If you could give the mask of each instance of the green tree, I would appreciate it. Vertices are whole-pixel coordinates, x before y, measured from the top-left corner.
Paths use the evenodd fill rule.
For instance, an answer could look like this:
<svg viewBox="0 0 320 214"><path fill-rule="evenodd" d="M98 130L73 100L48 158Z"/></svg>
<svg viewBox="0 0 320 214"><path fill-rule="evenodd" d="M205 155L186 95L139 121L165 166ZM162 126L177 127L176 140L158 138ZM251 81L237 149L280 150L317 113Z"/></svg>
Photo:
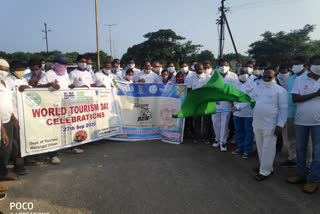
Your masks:
<svg viewBox="0 0 320 214"><path fill-rule="evenodd" d="M274 64L288 64L292 58L298 55L303 55L309 57L319 52L320 41L312 41L309 36L311 32L315 29L315 25L305 25L302 29L294 30L288 33L281 31L277 33L273 33L269 31L262 34L262 40L257 41L251 44L248 52L250 56L260 62L267 60Z"/></svg>
<svg viewBox="0 0 320 214"><path fill-rule="evenodd" d="M234 61L238 62L238 59L236 54L234 53L228 53L230 54L225 54L224 53L223 58L229 61ZM241 61L241 62L243 65L252 58L248 57L250 56L246 56L239 53L239 57Z"/></svg>
<svg viewBox="0 0 320 214"><path fill-rule="evenodd" d="M150 61L158 61L165 65L171 61L176 63L180 62L186 58L198 52L200 45L195 45L190 41L183 43L182 40L185 40L185 38L176 34L175 32L169 29L163 30L163 29L158 31L145 34L144 36L147 40L141 43L128 48L127 52L123 56L121 60L121 64L125 64L128 57L134 57L137 66L142 66L143 61L147 60Z"/></svg>

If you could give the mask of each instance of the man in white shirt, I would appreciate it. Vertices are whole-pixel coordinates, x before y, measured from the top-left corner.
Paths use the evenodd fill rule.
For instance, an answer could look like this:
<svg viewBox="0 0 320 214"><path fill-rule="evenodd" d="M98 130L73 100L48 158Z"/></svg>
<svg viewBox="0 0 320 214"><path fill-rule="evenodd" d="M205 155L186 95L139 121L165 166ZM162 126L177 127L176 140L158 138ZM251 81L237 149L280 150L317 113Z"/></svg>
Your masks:
<svg viewBox="0 0 320 214"><path fill-rule="evenodd" d="M167 69L166 69L169 73L168 82L174 84L176 81L176 74L177 72L175 66L173 62L169 62L167 65Z"/></svg>
<svg viewBox="0 0 320 214"><path fill-rule="evenodd" d="M14 61L11 63L12 71L5 80L6 85L9 90L10 90L12 95L13 113L15 117L15 118L19 119L18 114L17 93L18 90L22 92L24 90L28 88L29 88L27 80L23 77L24 75L24 67L21 63L17 61ZM20 134L18 130L14 129L13 132L12 146L12 150L11 159L13 160L14 164L14 169L15 173L19 175L23 175L28 174L28 173L24 166L24 160L21 156L20 151L21 146L20 143Z"/></svg>
<svg viewBox="0 0 320 214"><path fill-rule="evenodd" d="M143 83L161 83L161 81L159 77L156 73L152 72L151 67L151 63L148 61L147 60L144 64L144 69L140 74L138 77L138 82Z"/></svg>
<svg viewBox="0 0 320 214"><path fill-rule="evenodd" d="M105 62L104 66L101 72L99 72L95 73L95 86L98 87L105 87L107 89L111 89L113 86L113 79L114 79L112 75L111 74L112 65L111 64L108 60L107 62Z"/></svg>
<svg viewBox="0 0 320 214"><path fill-rule="evenodd" d="M203 62L204 68L206 73L211 77L212 76L214 72L212 68L212 63L208 60L207 60Z"/></svg>
<svg viewBox="0 0 320 214"><path fill-rule="evenodd" d="M69 76L71 84L73 84L78 88L87 87L85 88L90 88L93 83L92 76L86 69L87 63L87 59L82 55L78 55L77 59L77 63L78 67L72 71L70 72Z"/></svg>
<svg viewBox="0 0 320 214"><path fill-rule="evenodd" d="M193 123L194 135L193 143L197 143L202 142L206 144L210 143L209 142L209 136L208 129L207 125L209 124L209 115L206 115L202 116L194 116L193 119ZM188 88L188 92L199 88L206 84L210 79L210 77L204 72L204 68L202 64L197 64L195 68L195 74L190 77Z"/></svg>
<svg viewBox="0 0 320 214"><path fill-rule="evenodd" d="M228 130L230 118L231 116L231 112L223 112L221 113L217 113L212 115L213 129L214 127L215 137L215 142L211 145L214 147L219 147L220 145L220 150L223 152L227 151L227 146L226 146L228 134ZM221 59L220 61L219 59L219 71L222 77L225 84L229 84L233 85L238 79L237 75L235 73L231 72L230 71L230 65L228 61L226 60ZM227 110L231 109L232 105L232 102L226 101L218 101L220 102L216 102L216 110Z"/></svg>
<svg viewBox="0 0 320 214"><path fill-rule="evenodd" d="M43 73L47 72L46 71L46 63L45 59L41 59L40 61L41 65L40 71Z"/></svg>
<svg viewBox="0 0 320 214"><path fill-rule="evenodd" d="M180 70L181 72L184 76L184 82L187 86L190 85L190 80L192 75L195 75L195 72L191 71L189 71L189 67L187 63L183 61L180 64Z"/></svg>
<svg viewBox="0 0 320 214"><path fill-rule="evenodd" d="M87 61L86 69L91 75L93 80L94 80L95 74L93 71L92 66L93 63L91 58L88 58Z"/></svg>
<svg viewBox="0 0 320 214"><path fill-rule="evenodd" d="M117 69L119 70L119 74L122 75L123 68L121 67L121 63L120 59L117 58L112 61L115 62L118 64Z"/></svg>
<svg viewBox="0 0 320 214"><path fill-rule="evenodd" d="M67 71L66 66L68 63L67 59L62 55L56 55L54 59L54 69L52 70L47 71L39 81L38 83L38 87L41 88L52 88L56 90L62 90L72 88L70 89L75 88L75 84L71 84ZM61 162L57 155L57 154L56 150L55 152L50 152L49 155L52 164L60 164ZM79 148L79 151L73 149L72 151L76 153L83 153L83 149L82 152Z"/></svg>
<svg viewBox="0 0 320 214"><path fill-rule="evenodd" d="M242 158L246 160L249 156L252 150L253 142L253 137L254 137L252 124L253 118L253 111L250 106L250 103L239 103L235 102L232 108L233 112L233 120L235 129L236 141L238 149L231 153L236 154L242 154ZM235 88L244 93L249 94L253 92L254 85L249 79L248 67L244 67L239 70L238 69L239 79L234 85Z"/></svg>
<svg viewBox="0 0 320 214"><path fill-rule="evenodd" d="M134 79L137 78L137 77L141 71L135 67L135 62L133 58L128 58L127 61L127 69L122 71L122 78L125 79L126 75L126 71L129 69L133 69L134 73L133 77Z"/></svg>
<svg viewBox="0 0 320 214"><path fill-rule="evenodd" d="M44 74L40 69L41 68L41 64L40 60L36 59L30 59L28 65L29 63L29 65L31 72L26 74L25 72L24 77L28 82L28 84L32 87L36 87L38 85L38 81L41 79Z"/></svg>
<svg viewBox="0 0 320 214"><path fill-rule="evenodd" d="M288 96L286 90L280 86L276 82L276 74L275 69L269 68L264 71L262 79L263 83L262 86L255 86L251 95L251 96L256 102L253 112L253 128L255 135L258 154L260 163L260 167L255 169L256 174L255 179L258 181L262 181L268 177L273 171L273 164L276 152L276 141L278 136L281 135L282 129L287 121L288 111Z"/></svg>
<svg viewBox="0 0 320 214"><path fill-rule="evenodd" d="M287 160L280 163L280 166L285 167L292 167L296 168L296 141L295 120L297 104L292 101L292 97L291 92L293 88L296 78L303 75L307 75L308 71L307 58L303 56L298 56L293 59L292 64L292 70L293 74L287 79L284 85L288 93L288 117L286 125L283 130L283 139L287 154ZM307 166L309 167L311 166L312 158L311 140L309 136L309 142L307 158ZM281 73L281 67L280 70Z"/></svg>
<svg viewBox="0 0 320 214"><path fill-rule="evenodd" d="M113 60L112 65L111 73L110 73L113 79L115 80L122 81L123 79L122 74L122 70L119 69L119 65L117 61L118 60Z"/></svg>
<svg viewBox="0 0 320 214"><path fill-rule="evenodd" d="M290 75L290 73L287 67L280 66L282 67L279 68L279 72L277 76L278 81L281 87L282 86L284 88L286 88L286 82Z"/></svg>
<svg viewBox="0 0 320 214"><path fill-rule="evenodd" d="M297 175L293 177L288 177L287 182L295 184L307 181L303 189L305 193L314 193L318 188L318 183L320 180L320 107L320 56L315 56L310 59L311 66L310 69L311 72L306 75L302 75L296 78L293 88L291 92L293 102L297 103L295 122L296 132L296 144L297 158L296 171ZM312 153L311 173L308 173L306 167L306 158L309 134L311 132L313 152Z"/></svg>
<svg viewBox="0 0 320 214"><path fill-rule="evenodd" d="M2 130L2 138L0 146L0 180L16 180L16 176L9 174L7 167L8 162L10 158L12 150L13 138L13 129L19 130L19 123L13 113L12 94L11 90L9 89L4 80L6 79L9 73L9 66L8 62L4 59L0 58L0 114L2 125L5 130Z"/></svg>
<svg viewBox="0 0 320 214"><path fill-rule="evenodd" d="M152 67L152 71L158 75L159 77L161 74L161 70L162 72L161 68L160 63L156 61L154 63L153 61Z"/></svg>

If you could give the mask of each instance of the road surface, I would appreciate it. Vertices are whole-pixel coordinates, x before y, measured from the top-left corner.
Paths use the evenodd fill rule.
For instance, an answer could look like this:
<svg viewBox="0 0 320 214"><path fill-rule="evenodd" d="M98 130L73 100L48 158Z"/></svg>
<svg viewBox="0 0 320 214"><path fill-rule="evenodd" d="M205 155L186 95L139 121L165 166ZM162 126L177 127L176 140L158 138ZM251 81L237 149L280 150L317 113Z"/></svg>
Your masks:
<svg viewBox="0 0 320 214"><path fill-rule="evenodd" d="M90 213L101 214L105 213L112 214L156 214L219 213L255 214L260 213L285 214L304 213L302 214L320 213L320 191L310 196L302 192L302 185L291 185L284 182L287 176L294 174L294 169L288 169L278 168L271 178L263 182L255 182L251 170L257 163L256 156L246 161L239 156L232 155L230 151L223 153L205 144L194 145L188 141L181 145L172 145L157 141L133 142L112 142L108 141L85 145L85 154L75 155L65 151L59 154L63 162L60 166L47 165L36 167L32 166L28 167L29 175L21 177L15 182L3 182L9 186L8 197L4 201L0 201L0 210L4 213L20 213L17 209L10 210L9 206L10 202L33 202L34 209L26 212L58 214L86 214Z"/></svg>

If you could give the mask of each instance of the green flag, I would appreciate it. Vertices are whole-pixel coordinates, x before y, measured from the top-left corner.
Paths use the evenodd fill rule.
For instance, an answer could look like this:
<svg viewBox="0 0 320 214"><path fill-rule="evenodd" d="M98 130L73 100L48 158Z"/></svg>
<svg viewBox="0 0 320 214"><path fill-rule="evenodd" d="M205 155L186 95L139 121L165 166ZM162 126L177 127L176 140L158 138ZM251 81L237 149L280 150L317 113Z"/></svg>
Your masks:
<svg viewBox="0 0 320 214"><path fill-rule="evenodd" d="M191 91L187 96L182 105L180 112L176 115L171 115L175 118L180 118L193 116L208 115L216 113L216 102L219 101L245 102L250 102L251 108L255 107L255 101L246 94L238 90L229 84L225 84L219 72L215 71L214 75L211 78L205 85L200 88Z"/></svg>

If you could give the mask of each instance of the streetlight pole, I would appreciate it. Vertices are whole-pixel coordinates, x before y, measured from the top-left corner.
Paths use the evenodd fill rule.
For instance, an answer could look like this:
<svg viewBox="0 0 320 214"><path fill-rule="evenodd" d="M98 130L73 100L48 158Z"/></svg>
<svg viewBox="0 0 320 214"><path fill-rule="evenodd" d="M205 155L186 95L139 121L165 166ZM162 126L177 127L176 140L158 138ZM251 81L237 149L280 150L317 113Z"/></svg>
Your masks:
<svg viewBox="0 0 320 214"><path fill-rule="evenodd" d="M45 29L41 31L45 33L46 45L46 49L48 54L48 38L47 33L52 31L49 29L47 29L47 25L48 24L44 23Z"/></svg>
<svg viewBox="0 0 320 214"><path fill-rule="evenodd" d="M113 60L113 56L112 43L112 34L111 30L112 26L116 26L118 24L106 24L104 25L109 27L109 36L110 50L110 55Z"/></svg>
<svg viewBox="0 0 320 214"><path fill-rule="evenodd" d="M97 59L98 63L97 61L98 67L97 69L99 72L100 68L100 62L99 47L99 40L98 25L98 21L97 6L97 0L95 0L95 10L96 26L96 35L97 51Z"/></svg>

